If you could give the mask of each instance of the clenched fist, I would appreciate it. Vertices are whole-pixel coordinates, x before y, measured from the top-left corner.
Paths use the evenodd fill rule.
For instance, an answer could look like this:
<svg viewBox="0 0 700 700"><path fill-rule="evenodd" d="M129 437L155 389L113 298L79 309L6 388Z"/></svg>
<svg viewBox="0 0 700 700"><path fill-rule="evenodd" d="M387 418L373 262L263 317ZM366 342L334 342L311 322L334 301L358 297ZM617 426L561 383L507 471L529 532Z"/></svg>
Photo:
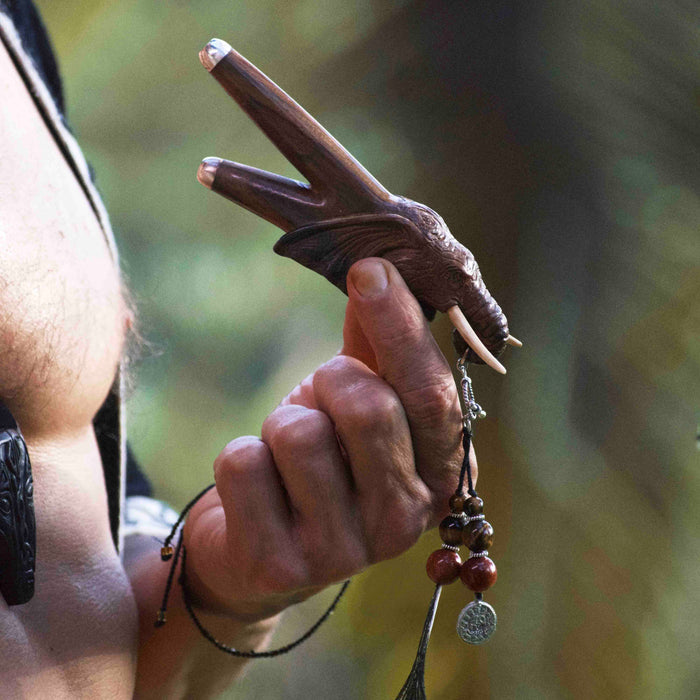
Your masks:
<svg viewBox="0 0 700 700"><path fill-rule="evenodd" d="M289 605L376 562L396 556L410 547L427 527L435 524L448 510L448 500L457 483L461 461L461 412L450 368L433 338L420 307L394 267L385 260L370 258L355 264L348 273L348 297L343 351L301 382L264 421L260 437L239 437L227 445L214 463L216 487L196 505L188 518L184 534L188 553L188 580L200 608L251 622L271 617Z"/></svg>

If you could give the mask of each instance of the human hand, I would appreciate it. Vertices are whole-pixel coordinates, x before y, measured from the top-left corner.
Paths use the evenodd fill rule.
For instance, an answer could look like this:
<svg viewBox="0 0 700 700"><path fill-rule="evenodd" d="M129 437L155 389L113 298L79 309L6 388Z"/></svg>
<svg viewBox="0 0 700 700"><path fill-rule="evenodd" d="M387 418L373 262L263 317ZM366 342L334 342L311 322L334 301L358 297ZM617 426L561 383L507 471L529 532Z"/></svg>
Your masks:
<svg viewBox="0 0 700 700"><path fill-rule="evenodd" d="M188 549L188 580L200 606L253 622L264 619L373 563L396 556L412 546L423 531L446 514L448 500L457 483L461 459L461 415L455 384L448 364L434 341L420 307L394 267L387 261L375 258L359 262L350 269L343 350L295 388L264 421L261 438L241 437L228 444L214 463L216 487L192 509L185 528L185 542Z"/></svg>

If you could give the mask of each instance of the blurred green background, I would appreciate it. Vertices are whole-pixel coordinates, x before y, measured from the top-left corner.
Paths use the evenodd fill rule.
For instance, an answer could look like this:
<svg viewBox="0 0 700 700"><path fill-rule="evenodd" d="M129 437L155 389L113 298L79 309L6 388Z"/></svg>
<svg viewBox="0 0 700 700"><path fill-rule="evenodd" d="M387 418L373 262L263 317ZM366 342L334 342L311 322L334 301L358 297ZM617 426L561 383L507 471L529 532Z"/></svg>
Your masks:
<svg viewBox="0 0 700 700"><path fill-rule="evenodd" d="M469 648L456 638L453 625L468 593L458 584L445 590L428 656L427 686L431 700L470 698L700 698L700 455L696 446L699 407L700 243L700 15L696 3L586 0L576 3L439 0L258 0L254 2L123 0L43 0L38 2L55 42L65 79L70 121L94 167L120 242L124 266L150 346L138 367L130 404L130 437L160 496L178 507L211 479L211 463L224 444L240 434L258 434L261 421L284 394L339 347L344 297L324 280L271 252L279 231L198 186L194 176L201 157L217 155L292 176L293 170L197 63L197 51L214 35L227 40L302 103L391 190L426 203L441 213L454 233L475 253L487 282L526 348L506 354L507 378L477 367L473 372L477 396L489 413L475 437L481 466L479 489L497 533L492 550L500 580L487 597L499 614L499 630L488 646ZM409 670L432 588L423 573L425 558L439 543L432 531L410 553L358 576L337 615L308 645L279 660L255 662L230 698L394 698ZM277 639L287 642L325 603L315 600L291 612ZM433 327L447 353L449 328L441 318Z"/></svg>

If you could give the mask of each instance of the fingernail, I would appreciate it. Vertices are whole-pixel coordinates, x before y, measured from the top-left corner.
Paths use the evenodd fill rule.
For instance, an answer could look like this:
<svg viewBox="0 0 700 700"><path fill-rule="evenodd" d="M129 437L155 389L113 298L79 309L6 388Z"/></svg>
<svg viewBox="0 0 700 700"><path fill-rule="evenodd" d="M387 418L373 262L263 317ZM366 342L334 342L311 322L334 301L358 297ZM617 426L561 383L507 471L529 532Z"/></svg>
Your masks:
<svg viewBox="0 0 700 700"><path fill-rule="evenodd" d="M388 285L388 279L386 269L381 262L374 260L367 260L354 267L352 273L352 283L361 296L366 297L377 295L386 289Z"/></svg>

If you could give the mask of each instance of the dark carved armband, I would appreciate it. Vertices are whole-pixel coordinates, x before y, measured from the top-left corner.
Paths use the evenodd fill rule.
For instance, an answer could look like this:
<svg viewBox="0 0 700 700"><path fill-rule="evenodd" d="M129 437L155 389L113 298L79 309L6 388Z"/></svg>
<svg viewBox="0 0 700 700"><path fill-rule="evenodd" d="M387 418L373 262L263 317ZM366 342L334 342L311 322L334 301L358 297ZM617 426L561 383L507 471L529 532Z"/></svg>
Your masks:
<svg viewBox="0 0 700 700"><path fill-rule="evenodd" d="M34 594L34 583L36 540L36 529L33 498L33 481L29 456L26 444L14 418L8 409L0 403L0 592L8 605L18 605L28 602Z"/></svg>

